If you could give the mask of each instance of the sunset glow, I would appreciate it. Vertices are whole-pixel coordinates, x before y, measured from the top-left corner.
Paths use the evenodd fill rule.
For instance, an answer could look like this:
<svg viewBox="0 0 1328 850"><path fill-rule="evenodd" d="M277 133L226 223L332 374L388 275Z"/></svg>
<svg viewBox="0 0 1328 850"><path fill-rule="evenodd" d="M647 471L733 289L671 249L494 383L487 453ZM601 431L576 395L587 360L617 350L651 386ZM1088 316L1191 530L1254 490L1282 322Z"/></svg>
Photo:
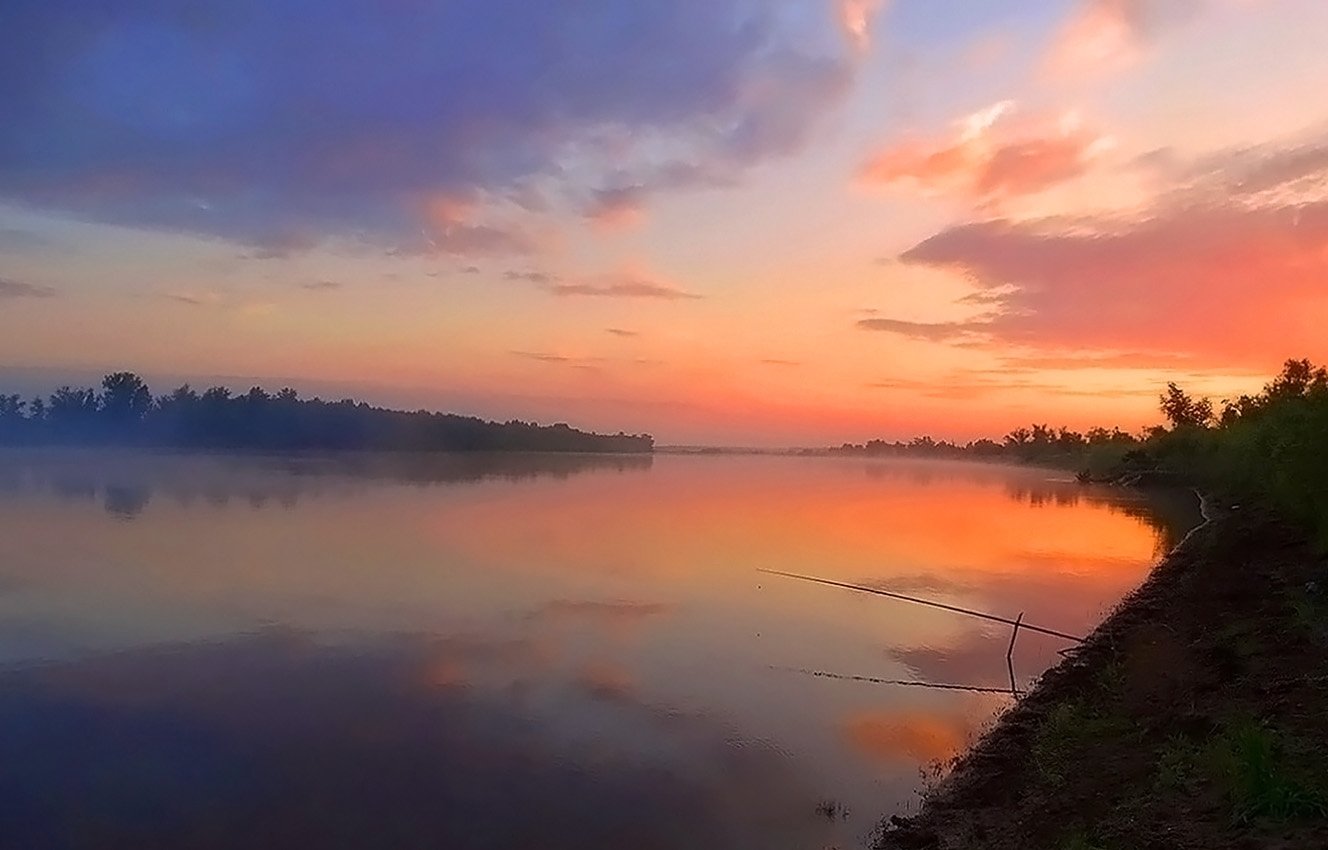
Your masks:
<svg viewBox="0 0 1328 850"><path fill-rule="evenodd" d="M659 444L818 445L925 434L963 441L1032 422L1136 428L1158 421L1157 394L1170 379L1216 399L1258 389L1288 356L1328 360L1328 50L1328 5L1318 0L1045 0L948 4L943 14L924 0L654 0L527 3L520 0L218 4L204 15L158 3L18 0L6 4L0 46L10 69L0 95L0 388L27 396L130 368L162 394L177 383L294 386L306 394L652 434ZM747 493L777 549L814 532L850 537L864 528L842 500L799 515ZM1023 540L1023 529L973 529L989 552L992 538ZM668 520L705 524L704 497ZM884 513L908 523L907 505Z"/></svg>

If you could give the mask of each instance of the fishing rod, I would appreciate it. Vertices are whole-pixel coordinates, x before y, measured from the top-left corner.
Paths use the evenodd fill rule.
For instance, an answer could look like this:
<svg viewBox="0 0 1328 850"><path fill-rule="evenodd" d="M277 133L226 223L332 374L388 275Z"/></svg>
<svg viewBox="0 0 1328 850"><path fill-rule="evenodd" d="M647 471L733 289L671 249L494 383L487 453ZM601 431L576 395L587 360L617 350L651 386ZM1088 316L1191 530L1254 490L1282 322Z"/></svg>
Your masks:
<svg viewBox="0 0 1328 850"><path fill-rule="evenodd" d="M935 601L920 598L872 587L776 570L758 568L757 572L872 594L949 611L955 613L1000 623L1014 627L1055 637L1081 644L1085 642L1085 638L1048 628L983 612Z"/></svg>
<svg viewBox="0 0 1328 850"><path fill-rule="evenodd" d="M785 672L796 673L813 677L887 685L942 690L946 690L1021 696L1026 692L1013 688L927 682L912 680L892 679L860 675L844 674L811 669L770 665L770 669Z"/></svg>

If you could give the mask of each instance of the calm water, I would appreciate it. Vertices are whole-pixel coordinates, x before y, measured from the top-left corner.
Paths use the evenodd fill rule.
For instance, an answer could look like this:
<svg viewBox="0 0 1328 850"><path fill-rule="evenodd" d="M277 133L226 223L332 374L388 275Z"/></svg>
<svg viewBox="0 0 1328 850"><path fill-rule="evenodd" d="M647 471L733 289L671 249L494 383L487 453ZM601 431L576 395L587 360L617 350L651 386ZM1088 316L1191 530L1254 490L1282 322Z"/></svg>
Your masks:
<svg viewBox="0 0 1328 850"><path fill-rule="evenodd" d="M1005 687L1008 628L876 597L756 573L762 566L880 586L1085 634L1140 578L1189 517L1124 492L1083 488L1048 471L946 463L766 457L248 458L0 452L0 847L601 849L861 847L879 815L913 803L924 767L956 753L1006 704L1009 697L817 678L798 670ZM1015 656L1021 687L1046 667L1064 643L1022 634Z"/></svg>

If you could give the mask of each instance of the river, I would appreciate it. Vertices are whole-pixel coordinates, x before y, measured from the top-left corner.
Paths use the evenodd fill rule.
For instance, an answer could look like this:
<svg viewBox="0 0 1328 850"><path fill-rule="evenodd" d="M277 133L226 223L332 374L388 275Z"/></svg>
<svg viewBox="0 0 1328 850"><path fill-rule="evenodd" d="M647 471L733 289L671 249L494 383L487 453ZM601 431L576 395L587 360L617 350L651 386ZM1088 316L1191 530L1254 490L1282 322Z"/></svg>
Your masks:
<svg viewBox="0 0 1328 850"><path fill-rule="evenodd" d="M1072 634L1087 634L1184 530L1193 510L1124 490L1082 486L1055 470L947 462L756 456L457 456L238 457L90 451L0 452L0 818L2 847L426 847L459 850L862 848L881 814L913 807L932 767L961 751L1010 700L1009 694L892 685L811 675L822 674L1006 689L1009 627L904 602L760 573L761 568L813 575L995 613ZM1023 631L1015 645L1014 670L1021 689L1052 663L1066 641Z"/></svg>

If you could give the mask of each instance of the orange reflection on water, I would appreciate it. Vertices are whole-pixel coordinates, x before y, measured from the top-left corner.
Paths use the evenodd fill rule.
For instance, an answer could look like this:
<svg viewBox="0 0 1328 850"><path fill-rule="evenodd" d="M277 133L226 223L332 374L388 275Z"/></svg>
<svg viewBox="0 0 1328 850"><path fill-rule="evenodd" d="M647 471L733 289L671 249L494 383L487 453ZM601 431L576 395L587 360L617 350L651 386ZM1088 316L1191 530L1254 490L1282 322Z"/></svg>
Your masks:
<svg viewBox="0 0 1328 850"><path fill-rule="evenodd" d="M562 486L530 487L504 498L452 505L429 520L436 538L473 559L505 569L553 571L590 580L597 574L630 575L638 580L688 587L746 580L762 567L925 590L945 595L979 592L1001 600L1003 584L1030 582L1054 596L1060 584L1072 584L1071 595L1097 598L1116 597L1135 584L1158 546L1159 528L1122 510L1120 495L1082 488L1074 482L1050 480L1047 471L969 465L782 458L661 458L650 475L627 481L599 478L564 482Z"/></svg>
<svg viewBox="0 0 1328 850"><path fill-rule="evenodd" d="M964 718L946 714L905 710L901 711L872 711L856 713L846 718L843 723L843 733L847 741L856 749L871 759L882 761L926 764L946 761L961 752L970 742L971 726Z"/></svg>
<svg viewBox="0 0 1328 850"><path fill-rule="evenodd" d="M888 769L906 765L927 767L944 766L969 747L992 721L995 714L1012 703L1005 695L961 692L940 693L934 692L914 693L912 700L899 697L894 705L882 698L872 705L853 708L845 713L839 724L839 732L845 744L861 758Z"/></svg>

